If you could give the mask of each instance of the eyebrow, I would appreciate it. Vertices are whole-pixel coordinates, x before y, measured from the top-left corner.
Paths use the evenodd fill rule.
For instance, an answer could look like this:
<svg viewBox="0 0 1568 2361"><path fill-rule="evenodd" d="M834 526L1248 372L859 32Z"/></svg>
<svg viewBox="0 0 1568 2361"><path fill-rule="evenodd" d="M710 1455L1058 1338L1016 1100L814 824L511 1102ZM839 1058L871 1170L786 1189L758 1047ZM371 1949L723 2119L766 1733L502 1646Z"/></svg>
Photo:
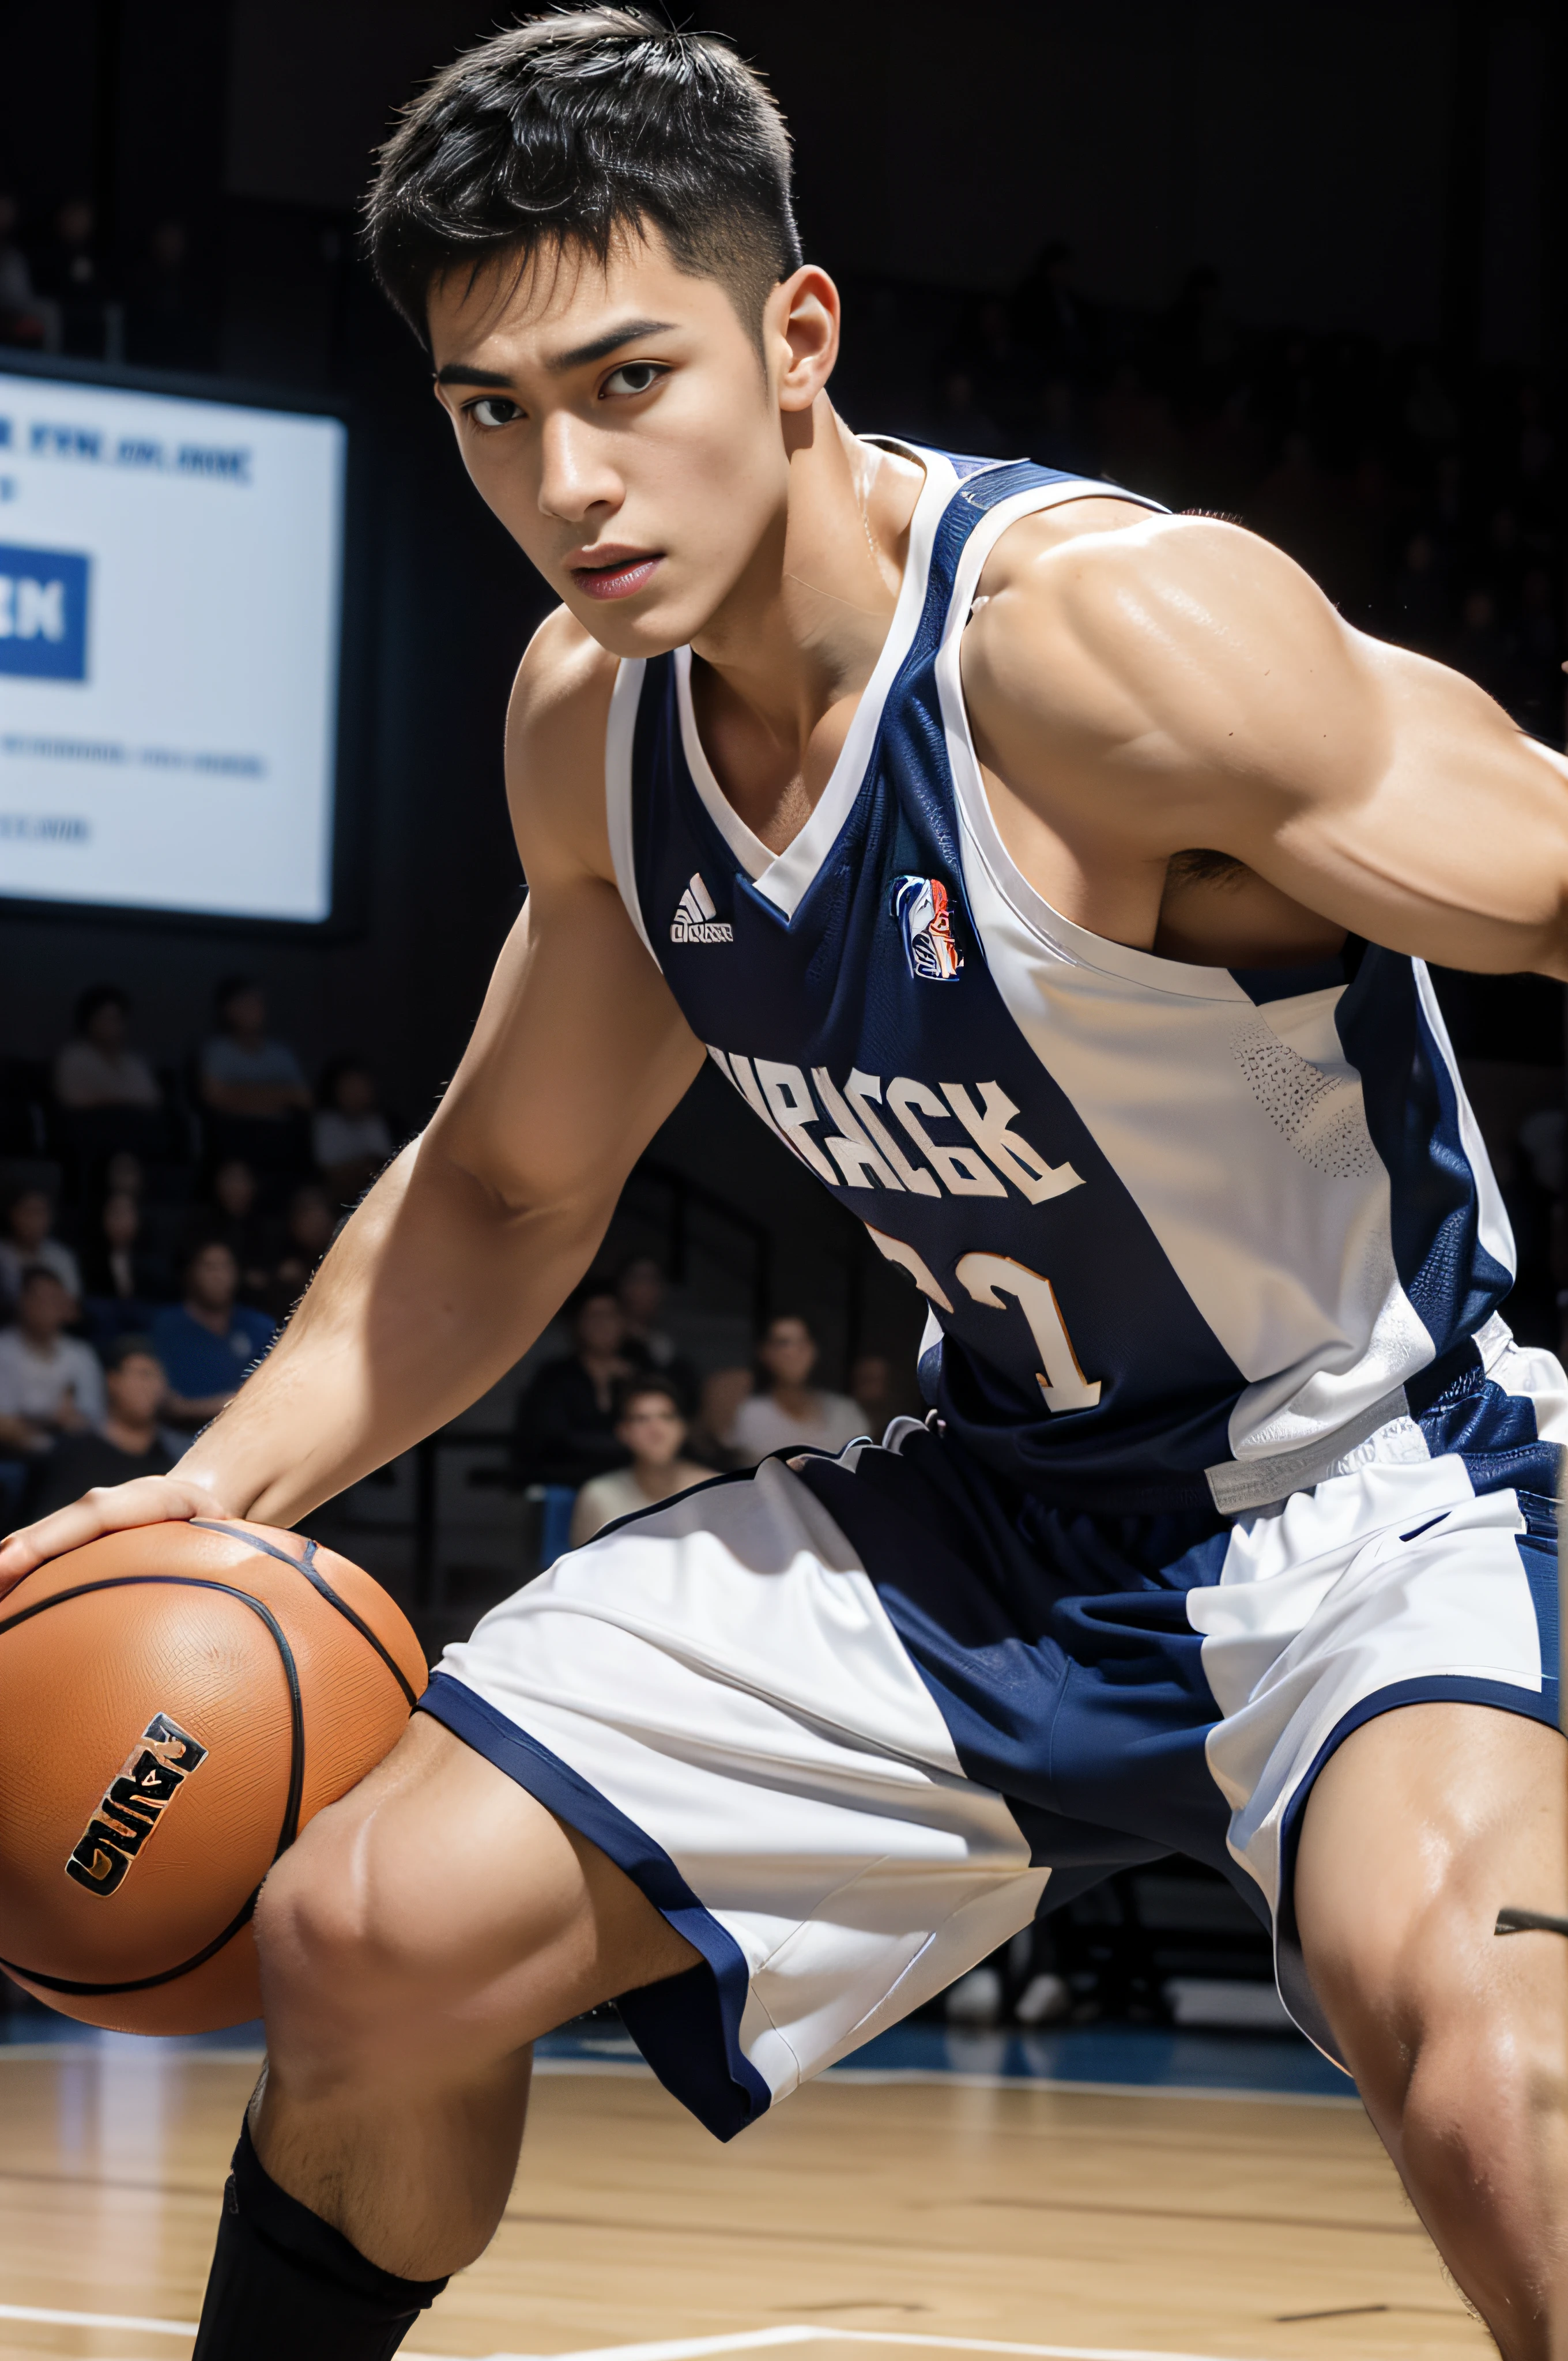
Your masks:
<svg viewBox="0 0 1568 2361"><path fill-rule="evenodd" d="M552 374L563 374L603 359L625 345L646 336L669 333L673 324L649 319L635 319L617 324L598 337L553 358L546 364ZM490 388L509 388L514 381L509 374L483 368L462 362L453 362L437 371L434 381L438 386L470 385Z"/></svg>

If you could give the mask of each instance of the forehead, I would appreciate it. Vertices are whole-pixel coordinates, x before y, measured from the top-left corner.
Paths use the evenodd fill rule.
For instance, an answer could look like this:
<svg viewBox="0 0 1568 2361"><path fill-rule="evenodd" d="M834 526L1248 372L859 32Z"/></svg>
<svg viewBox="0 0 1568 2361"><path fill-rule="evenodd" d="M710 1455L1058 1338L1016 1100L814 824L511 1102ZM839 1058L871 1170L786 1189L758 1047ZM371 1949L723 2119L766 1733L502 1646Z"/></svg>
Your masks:
<svg viewBox="0 0 1568 2361"><path fill-rule="evenodd" d="M619 230L603 259L579 241L546 242L521 259L514 252L497 255L473 272L456 268L433 283L426 304L433 358L438 371L460 363L513 375L522 370L547 371L579 346L593 343L627 321L655 321L673 330L746 339L732 302L719 281L679 269L660 230L650 225L643 232Z"/></svg>

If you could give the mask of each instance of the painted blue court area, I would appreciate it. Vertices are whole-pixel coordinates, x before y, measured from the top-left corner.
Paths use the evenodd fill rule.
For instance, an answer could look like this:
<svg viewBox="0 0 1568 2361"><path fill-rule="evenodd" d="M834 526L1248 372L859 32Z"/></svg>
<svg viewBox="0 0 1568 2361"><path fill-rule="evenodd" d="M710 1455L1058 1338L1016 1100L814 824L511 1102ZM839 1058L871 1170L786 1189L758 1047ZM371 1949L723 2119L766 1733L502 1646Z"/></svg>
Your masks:
<svg viewBox="0 0 1568 2361"><path fill-rule="evenodd" d="M1205 2033L1117 2024L1039 2031L962 2032L918 2021L890 2029L829 2071L836 2079L917 2080L947 2078L1089 2088L1248 2094L1354 2101L1354 2085L1303 2039L1292 2034ZM263 2045L260 2024L167 2041L104 2033L47 2013L26 2011L0 2020L0 2048L76 2047L118 2057L181 2052L259 2055ZM536 2051L543 2071L644 2070L634 2046L613 2020L587 2020L545 2037Z"/></svg>

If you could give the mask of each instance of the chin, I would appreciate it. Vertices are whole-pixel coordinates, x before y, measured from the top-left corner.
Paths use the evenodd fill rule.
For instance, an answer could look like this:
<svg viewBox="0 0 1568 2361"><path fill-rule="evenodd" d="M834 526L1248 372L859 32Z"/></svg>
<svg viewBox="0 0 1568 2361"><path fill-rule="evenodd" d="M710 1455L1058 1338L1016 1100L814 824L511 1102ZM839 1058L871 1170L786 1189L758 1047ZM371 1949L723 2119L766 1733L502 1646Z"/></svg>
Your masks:
<svg viewBox="0 0 1568 2361"><path fill-rule="evenodd" d="M581 625L608 652L624 659L644 659L664 654L690 642L705 626L718 603L663 592L652 585L648 594L622 601L602 604L576 598L569 602Z"/></svg>

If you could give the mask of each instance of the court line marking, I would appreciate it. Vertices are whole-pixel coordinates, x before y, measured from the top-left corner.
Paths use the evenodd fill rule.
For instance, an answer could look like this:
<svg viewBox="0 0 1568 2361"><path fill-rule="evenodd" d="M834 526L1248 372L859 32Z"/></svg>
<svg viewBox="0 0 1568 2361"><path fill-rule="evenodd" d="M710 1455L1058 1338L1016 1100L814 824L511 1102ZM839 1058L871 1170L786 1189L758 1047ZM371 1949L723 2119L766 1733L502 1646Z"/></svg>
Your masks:
<svg viewBox="0 0 1568 2361"><path fill-rule="evenodd" d="M0 2303L0 2320L42 2324L135 2331L151 2334L166 2334L193 2337L196 2333L196 2323L183 2323L151 2318L16 2305Z"/></svg>
<svg viewBox="0 0 1568 2361"><path fill-rule="evenodd" d="M591 2349L550 2356L495 2353L483 2361L699 2361L699 2357L778 2345L847 2342L1031 2357L1029 2361L1216 2361L1216 2357L1136 2348L1111 2348L1015 2343L914 2333L862 2331L796 2324L711 2337L672 2340ZM411 2353L408 2361L454 2361L454 2356Z"/></svg>
<svg viewBox="0 0 1568 2361"><path fill-rule="evenodd" d="M1015 2343L917 2333L862 2331L805 2324L778 2326L722 2335L639 2343L543 2356L497 2353L481 2361L700 2361L702 2357L782 2345L828 2342L902 2345L956 2352L1028 2356L1028 2361L1217 2361L1217 2357L1143 2349ZM148 2318L0 2303L0 2319L27 2323L119 2330L193 2338L197 2324ZM411 2352L408 2361L457 2361L457 2357Z"/></svg>
<svg viewBox="0 0 1568 2361"><path fill-rule="evenodd" d="M861 2069L833 2066L813 2080L852 2085L916 2085L1145 2099L1152 2098L1361 2110L1357 2095L1224 2086L1144 2084L1020 2076L936 2069ZM0 2045L0 2061L62 2061L79 2058L103 2062L159 2065L162 2061L157 2052L102 2051L86 2043ZM617 2059L546 2057L534 2059L535 2076L580 2076L647 2080L652 2075L647 2064ZM262 2049L177 2050L167 2054L183 2063L242 2064L259 2068L265 2054ZM546 2356L544 2361L576 2361L576 2356Z"/></svg>

